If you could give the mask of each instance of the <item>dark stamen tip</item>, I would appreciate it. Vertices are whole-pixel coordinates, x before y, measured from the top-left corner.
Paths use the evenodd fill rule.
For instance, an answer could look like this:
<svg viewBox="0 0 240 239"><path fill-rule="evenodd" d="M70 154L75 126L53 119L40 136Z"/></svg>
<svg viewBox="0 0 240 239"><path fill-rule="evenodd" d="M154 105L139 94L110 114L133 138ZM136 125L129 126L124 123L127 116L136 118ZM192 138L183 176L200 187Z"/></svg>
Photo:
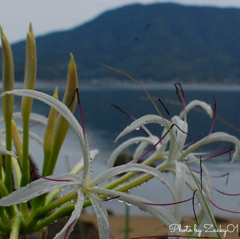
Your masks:
<svg viewBox="0 0 240 239"><path fill-rule="evenodd" d="M162 99L158 98L158 101L161 103L169 117L169 118L172 123L172 119L170 113L167 108L161 100Z"/></svg>
<svg viewBox="0 0 240 239"><path fill-rule="evenodd" d="M182 98L181 100L182 97L184 101L185 97L184 92L180 83L176 83L174 84L176 91L177 95L180 102L182 102ZM180 96L181 94L181 98Z"/></svg>
<svg viewBox="0 0 240 239"><path fill-rule="evenodd" d="M197 189L193 192L192 203L194 215L196 222L196 223L198 226L198 222L195 210L194 200L196 191L197 191Z"/></svg>
<svg viewBox="0 0 240 239"><path fill-rule="evenodd" d="M201 189L202 192L202 171L203 173L202 168L202 160L200 155L200 175Z"/></svg>
<svg viewBox="0 0 240 239"><path fill-rule="evenodd" d="M118 106L112 103L111 104L111 105L123 113L129 117L134 121L136 120L136 118L130 114L129 113ZM145 134L149 136L149 133L141 127L140 126L140 130L145 133Z"/></svg>

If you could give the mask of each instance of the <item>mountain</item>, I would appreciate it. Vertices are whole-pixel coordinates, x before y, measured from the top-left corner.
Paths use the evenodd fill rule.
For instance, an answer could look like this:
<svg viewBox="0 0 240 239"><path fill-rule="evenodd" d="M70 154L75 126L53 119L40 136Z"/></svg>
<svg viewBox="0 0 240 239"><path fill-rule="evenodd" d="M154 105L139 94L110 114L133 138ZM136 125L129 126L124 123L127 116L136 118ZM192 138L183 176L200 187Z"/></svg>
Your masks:
<svg viewBox="0 0 240 239"><path fill-rule="evenodd" d="M239 81L240 77L240 9L186 6L174 4L160 4L143 5L137 4L124 7L106 12L89 22L74 29L62 32L58 32L36 38L38 61L38 71L37 78L42 79L55 79L66 78L70 51L74 55L80 78L87 79L100 78L127 78L99 64L102 63L121 70L138 79L152 79L158 81L180 80L185 81ZM25 42L20 42L12 45L15 62L15 78L20 81L23 77L25 53Z"/></svg>

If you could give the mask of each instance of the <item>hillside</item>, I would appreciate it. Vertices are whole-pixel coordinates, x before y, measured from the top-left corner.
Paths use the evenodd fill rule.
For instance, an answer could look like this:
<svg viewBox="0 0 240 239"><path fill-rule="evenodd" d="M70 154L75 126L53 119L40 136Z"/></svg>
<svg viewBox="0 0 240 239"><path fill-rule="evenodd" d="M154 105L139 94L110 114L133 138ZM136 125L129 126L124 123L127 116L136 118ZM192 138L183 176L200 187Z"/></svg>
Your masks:
<svg viewBox="0 0 240 239"><path fill-rule="evenodd" d="M227 9L204 7L192 7L173 4L157 4L145 5L135 4L106 12L89 22L74 29L67 31L54 33L37 38L38 72L38 79L57 79L66 77L70 51L74 54L78 68L79 76L84 79L101 78L121 78L122 76L100 65L103 63L124 71L138 79L152 79L158 81L180 80L187 81L224 81L229 80L237 82L240 78L240 9ZM15 62L15 78L20 81L23 77L25 53L25 41L12 45Z"/></svg>

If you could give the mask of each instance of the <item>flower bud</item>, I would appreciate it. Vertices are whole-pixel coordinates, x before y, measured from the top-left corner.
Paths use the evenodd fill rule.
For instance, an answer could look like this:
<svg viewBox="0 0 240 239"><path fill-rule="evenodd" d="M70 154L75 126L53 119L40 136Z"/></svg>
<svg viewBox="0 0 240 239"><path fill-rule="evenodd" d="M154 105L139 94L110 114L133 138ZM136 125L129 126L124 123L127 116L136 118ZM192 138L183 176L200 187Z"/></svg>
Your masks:
<svg viewBox="0 0 240 239"><path fill-rule="evenodd" d="M24 84L24 88L34 90L35 86L36 75L37 61L36 50L36 46L35 39L32 27L30 23L29 31L27 35L26 48L26 56L25 67ZM33 99L28 97L23 97L22 102L22 114L23 118L29 118L31 111L32 103Z"/></svg>

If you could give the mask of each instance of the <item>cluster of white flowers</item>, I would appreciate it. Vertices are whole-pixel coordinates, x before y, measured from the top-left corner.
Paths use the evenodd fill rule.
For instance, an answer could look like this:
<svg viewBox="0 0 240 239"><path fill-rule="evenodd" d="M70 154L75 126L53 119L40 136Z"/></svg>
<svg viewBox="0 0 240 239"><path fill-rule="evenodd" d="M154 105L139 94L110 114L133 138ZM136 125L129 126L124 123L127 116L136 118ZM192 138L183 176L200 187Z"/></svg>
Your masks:
<svg viewBox="0 0 240 239"><path fill-rule="evenodd" d="M235 137L222 132L212 133L199 141L184 149L188 131L188 125L186 119L186 115L189 110L195 106L201 106L211 117L213 113L210 106L204 102L195 100L189 103L184 110L179 116L174 116L170 121L157 115L146 115L136 120L119 134L118 139L138 128L142 126L149 136L143 137L135 137L128 140L119 146L112 154L108 162L108 169L98 176L91 180L91 159L96 157L98 152L96 150L91 153L89 150L87 139L82 128L66 105L53 97L40 92L29 90L13 90L2 94L2 97L11 94L30 97L43 101L59 112L69 123L75 131L77 135L82 149L83 157L83 177L72 173L68 173L61 175L54 175L42 178L30 183L26 187L22 187L0 200L0 206L8 206L22 203L51 191L71 185L76 185L74 191L77 196L75 207L69 220L62 230L54 238L67 238L73 229L80 215L86 200L90 200L96 213L98 224L100 238L104 239L112 237L108 219L108 215L102 201L99 196L104 195L110 198L117 198L132 204L149 213L163 222L168 226L172 224L180 224L182 216L182 202L184 202L184 188L186 184L193 191L204 212L204 218L198 226L198 230L202 230L205 223L215 223L211 209L211 203L206 199L211 198L212 184L211 177L207 169L203 165L203 171L207 176L202 182L200 174L192 171L186 163L189 160L200 165L200 160L193 153L202 146L213 142L222 141L232 142L236 146L233 161L235 160L239 152L240 146L239 140ZM144 180L148 180L152 177L156 178L167 187L171 193L173 198L171 212L155 203L142 198L127 194L118 190L104 188L97 185L123 172L142 172L146 173ZM112 167L117 157L123 150L136 142L140 143L134 154L132 161L127 164L116 167ZM163 125L164 129L161 138L151 134L144 125L152 123ZM150 155L142 164L136 163L137 159L143 154L149 145L154 146ZM169 171L173 173L175 177L174 183L171 182L160 172ZM154 168L148 165L158 160L162 160L160 164ZM141 184L143 176L138 176L135 182Z"/></svg>

